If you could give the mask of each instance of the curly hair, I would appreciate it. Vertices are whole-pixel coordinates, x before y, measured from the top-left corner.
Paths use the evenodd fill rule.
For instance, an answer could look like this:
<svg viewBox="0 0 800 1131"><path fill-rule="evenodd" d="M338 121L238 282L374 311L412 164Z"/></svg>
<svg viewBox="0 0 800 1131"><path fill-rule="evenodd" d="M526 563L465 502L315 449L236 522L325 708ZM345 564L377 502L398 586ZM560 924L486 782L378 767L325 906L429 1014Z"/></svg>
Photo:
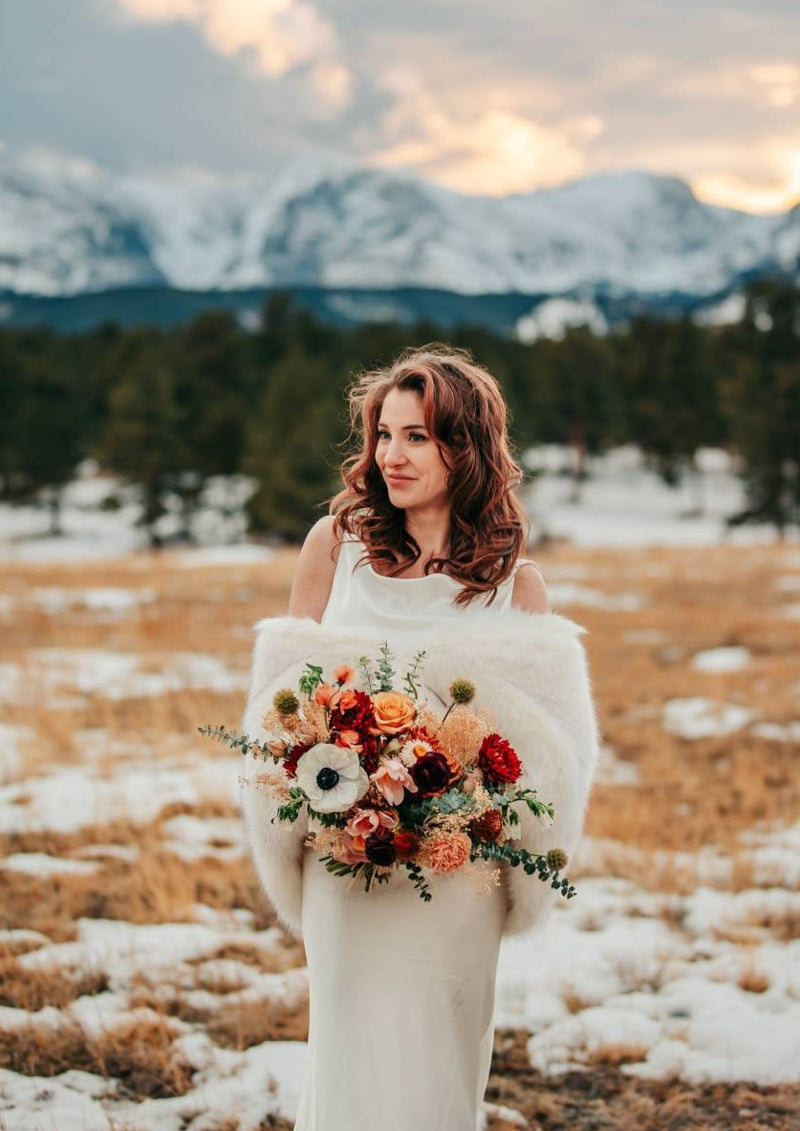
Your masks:
<svg viewBox="0 0 800 1131"><path fill-rule="evenodd" d="M467 352L437 342L403 351L389 367L362 372L348 389L351 432L349 440L356 442L356 450L343 461L340 472L344 487L328 502L337 538L348 532L363 541L367 551L358 562L380 563L391 568L381 571L393 577L419 558L422 549L405 528L404 511L390 502L386 485L375 459L380 414L386 394L392 389L415 391L422 399L425 423L447 467L450 498L450 539L447 557L430 558L424 573L445 572L463 585L454 602L464 606L482 594L491 605L499 585L509 577L526 539L526 519L514 491L523 475L513 457L507 433L507 408L497 380Z"/></svg>

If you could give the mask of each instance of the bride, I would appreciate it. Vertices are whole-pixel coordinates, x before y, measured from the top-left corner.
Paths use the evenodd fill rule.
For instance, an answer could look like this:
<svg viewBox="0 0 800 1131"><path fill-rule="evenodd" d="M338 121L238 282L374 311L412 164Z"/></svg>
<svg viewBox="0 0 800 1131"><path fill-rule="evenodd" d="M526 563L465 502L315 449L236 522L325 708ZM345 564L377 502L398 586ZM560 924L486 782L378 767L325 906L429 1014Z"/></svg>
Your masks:
<svg viewBox="0 0 800 1131"><path fill-rule="evenodd" d="M423 691L431 704L444 702L452 680L467 676L476 686L476 702L520 754L527 783L556 808L551 828L520 812L519 843L533 852L573 848L580 834L598 748L597 727L580 626L552 612L539 567L519 556L525 542L525 518L514 493L521 474L509 451L505 404L496 380L465 352L435 345L403 353L390 367L362 374L348 393L357 451L342 464L343 488L307 536L298 559L287 616L260 622L244 731L255 736L275 690L295 684L307 661L329 667L372 654L387 640L401 672L405 661L424 647ZM495 975L501 938L540 925L557 897L548 885L503 864L499 876L485 860L475 867L483 876L458 872L429 878L434 898L426 904L400 874L367 893L329 873L304 842L308 825L272 822L276 810L252 777L244 783L242 802L252 851L263 885L284 925L306 944L310 990L309 1056L295 1131L474 1131L489 1072L492 1048Z"/></svg>

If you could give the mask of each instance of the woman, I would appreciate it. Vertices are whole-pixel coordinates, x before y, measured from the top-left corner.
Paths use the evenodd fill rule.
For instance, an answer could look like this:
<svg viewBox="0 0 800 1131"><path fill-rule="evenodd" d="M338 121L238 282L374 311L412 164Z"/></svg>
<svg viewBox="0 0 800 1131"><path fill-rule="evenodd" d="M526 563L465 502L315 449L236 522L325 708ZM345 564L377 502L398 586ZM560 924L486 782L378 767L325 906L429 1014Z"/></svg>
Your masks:
<svg viewBox="0 0 800 1131"><path fill-rule="evenodd" d="M521 843L536 853L557 845L571 850L580 832L598 747L596 723L579 627L552 612L538 567L518 557L524 542L524 517L513 492L521 475L509 452L504 401L495 379L464 352L436 345L404 353L390 368L363 374L350 393L352 421L361 449L343 467L344 489L331 501L331 514L312 527L299 556L287 617L262 622L254 656L252 689L244 722L246 733L254 734L275 689L292 684L307 661L330 667L376 651L387 640L400 670L421 647L426 650L423 678L428 701L443 702L452 679L468 676L477 688L477 706L488 710L522 758L527 780L557 811L552 829L521 813ZM425 904L401 874L368 893L330 874L302 841L306 828L273 824L274 809L256 788L244 788L243 803L253 853L265 888L284 924L305 939L310 981L309 1063L295 1131L474 1131L491 1061L494 982L500 939L542 921L555 895L544 883L510 869L495 886L487 863L485 891L463 872L432 878L433 900Z"/></svg>

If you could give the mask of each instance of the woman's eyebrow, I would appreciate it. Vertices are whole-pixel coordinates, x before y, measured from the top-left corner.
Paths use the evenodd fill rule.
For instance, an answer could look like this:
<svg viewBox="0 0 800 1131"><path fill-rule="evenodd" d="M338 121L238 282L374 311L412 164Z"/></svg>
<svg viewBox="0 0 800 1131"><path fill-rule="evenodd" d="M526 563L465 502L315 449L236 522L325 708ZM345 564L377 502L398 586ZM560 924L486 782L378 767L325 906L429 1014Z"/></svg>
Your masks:
<svg viewBox="0 0 800 1131"><path fill-rule="evenodd" d="M401 430L425 430L425 424L412 424L408 425L402 426ZM380 428L388 428L385 422L379 421L377 426Z"/></svg>

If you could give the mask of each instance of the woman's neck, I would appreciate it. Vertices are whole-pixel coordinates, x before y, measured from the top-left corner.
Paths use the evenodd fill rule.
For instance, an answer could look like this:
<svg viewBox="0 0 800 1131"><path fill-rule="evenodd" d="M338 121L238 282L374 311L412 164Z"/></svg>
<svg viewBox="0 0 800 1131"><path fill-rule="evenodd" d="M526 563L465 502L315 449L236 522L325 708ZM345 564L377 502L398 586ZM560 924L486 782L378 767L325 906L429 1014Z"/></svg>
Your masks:
<svg viewBox="0 0 800 1131"><path fill-rule="evenodd" d="M449 515L438 512L430 514L412 514L407 511L405 523L406 533L414 539L420 548L420 560L423 564L433 557L447 557L449 552L449 540L450 528Z"/></svg>

